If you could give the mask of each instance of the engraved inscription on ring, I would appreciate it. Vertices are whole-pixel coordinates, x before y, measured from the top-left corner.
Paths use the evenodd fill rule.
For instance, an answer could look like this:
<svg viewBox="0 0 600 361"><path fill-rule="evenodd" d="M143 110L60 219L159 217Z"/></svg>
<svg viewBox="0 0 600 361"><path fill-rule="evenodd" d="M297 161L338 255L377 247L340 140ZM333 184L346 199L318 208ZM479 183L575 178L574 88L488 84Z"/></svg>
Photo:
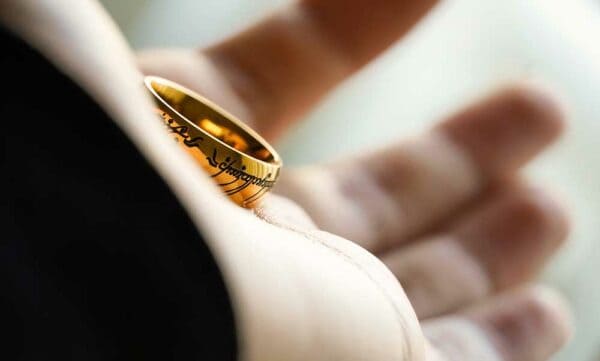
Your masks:
<svg viewBox="0 0 600 361"><path fill-rule="evenodd" d="M235 183L241 180L243 183L231 189L225 189L225 194L232 195L241 191L251 185L254 185L263 188L243 201L249 202L259 196L259 194L273 187L275 183L275 179L271 179L272 173L267 174L264 178L257 177L246 172L246 168L243 164L239 168L235 166L238 161L227 157L222 161L217 161L217 149L213 148L212 155L206 157L209 165L217 170L211 177L216 177L222 174L226 174L234 178L231 182L220 183L219 186L224 187ZM200 145L205 139L200 136L193 137L189 135L189 128L186 126L180 126L166 113L162 112L162 116L169 131L178 135L182 138L185 145L191 148L195 147L202 151Z"/></svg>

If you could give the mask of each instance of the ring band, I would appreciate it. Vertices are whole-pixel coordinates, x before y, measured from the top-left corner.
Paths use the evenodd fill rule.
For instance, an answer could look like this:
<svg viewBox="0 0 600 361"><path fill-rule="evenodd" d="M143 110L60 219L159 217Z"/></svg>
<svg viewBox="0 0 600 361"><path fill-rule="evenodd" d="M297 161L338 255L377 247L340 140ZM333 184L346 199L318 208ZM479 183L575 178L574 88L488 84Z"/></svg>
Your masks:
<svg viewBox="0 0 600 361"><path fill-rule="evenodd" d="M175 135L175 139L196 159L232 201L245 208L252 208L258 205L261 199L274 185L278 178L282 163L278 154L267 142L254 131L237 119L213 103L194 92L174 82L155 76L147 76L143 82L153 95L157 109L169 131Z"/></svg>

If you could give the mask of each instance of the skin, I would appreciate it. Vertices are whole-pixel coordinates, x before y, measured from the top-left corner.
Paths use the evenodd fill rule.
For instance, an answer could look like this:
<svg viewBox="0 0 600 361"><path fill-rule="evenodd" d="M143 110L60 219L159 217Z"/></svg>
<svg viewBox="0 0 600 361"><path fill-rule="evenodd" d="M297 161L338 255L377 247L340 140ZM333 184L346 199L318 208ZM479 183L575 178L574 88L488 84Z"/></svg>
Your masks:
<svg viewBox="0 0 600 361"><path fill-rule="evenodd" d="M267 360L536 361L546 360L570 338L569 313L554 291L528 283L561 245L568 232L568 218L563 206L545 191L522 180L518 170L558 137L564 126L563 112L555 97L543 89L522 84L502 89L451 115L417 137L335 162L298 169L286 169L275 195L269 195L261 208L249 212L230 203L184 152L167 137L141 84L142 70L189 85L241 117L272 141L338 83L404 35L435 3L431 1L405 1L311 0L292 4L246 31L207 49L177 49L148 51L135 57L105 12L92 0L2 0L0 20L43 53L96 99L171 187L205 237L226 278L236 316L242 360Z"/></svg>

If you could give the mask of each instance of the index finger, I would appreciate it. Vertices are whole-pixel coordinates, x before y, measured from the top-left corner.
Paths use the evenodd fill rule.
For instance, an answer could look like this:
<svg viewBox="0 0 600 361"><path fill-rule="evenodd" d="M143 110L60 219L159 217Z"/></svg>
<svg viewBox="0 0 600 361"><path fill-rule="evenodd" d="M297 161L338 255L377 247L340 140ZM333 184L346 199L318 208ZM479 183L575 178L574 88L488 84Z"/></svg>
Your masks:
<svg viewBox="0 0 600 361"><path fill-rule="evenodd" d="M250 114L251 122L256 129L267 137L271 137L281 132L295 119L321 98L330 89L379 54L405 33L435 4L436 0L409 1L387 0L302 0L284 8L249 29L206 50L206 54L231 84L234 90L248 109L244 114Z"/></svg>
<svg viewBox="0 0 600 361"><path fill-rule="evenodd" d="M169 50L146 52L140 60L144 69L155 74L164 75L207 95L242 117L264 136L271 139L280 133L326 94L334 86L379 54L409 30L429 9L436 0L410 1L386 0L302 0L288 5L243 32L199 52L184 50Z"/></svg>

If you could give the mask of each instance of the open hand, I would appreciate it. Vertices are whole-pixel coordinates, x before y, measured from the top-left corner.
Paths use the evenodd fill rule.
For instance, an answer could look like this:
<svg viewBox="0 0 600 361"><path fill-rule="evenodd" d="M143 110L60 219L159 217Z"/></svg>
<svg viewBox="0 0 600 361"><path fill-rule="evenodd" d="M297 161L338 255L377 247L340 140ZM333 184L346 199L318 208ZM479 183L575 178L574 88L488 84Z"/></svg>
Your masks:
<svg viewBox="0 0 600 361"><path fill-rule="evenodd" d="M518 174L523 166L562 132L563 116L555 98L541 89L520 84L500 91L451 116L418 137L335 162L298 169L285 169L277 191L296 202L272 196L254 213L260 218L244 216L241 228L261 237L269 244L276 244L277 255L263 260L264 271L282 269L288 275L271 278L255 270L247 270L272 287L279 282L299 282L280 291L265 290L259 301L248 301L257 315L269 308L281 318L277 322L257 316L247 324L276 324L284 328L294 317L306 320L304 340L291 341L276 352L268 336L261 336L248 353L257 359L293 359L294 350L315 347L310 337L319 337L319 347L302 355L311 359L432 360L465 360L544 361L565 342L569 334L566 311L557 296L547 289L525 286L563 242L569 229L565 210L546 191L526 183ZM433 5L434 1L410 1L310 0L293 4L241 34L202 51L182 49L146 51L139 58L145 72L165 76L201 92L245 120L272 141L342 79L351 74L401 36ZM348 239L377 256L400 281L410 305L378 261L335 234ZM365 286L370 282L383 299L368 299ZM363 315L343 315L349 320L340 321L339 310L362 310ZM293 297L300 317L281 304ZM353 323L365 330L335 331ZM335 279L330 269L348 272ZM244 294L246 299L256 299L255 289ZM352 307L344 297L359 298ZM321 252L334 254L335 262ZM379 343L377 350L368 351L370 346ZM296 337L303 332L286 330Z"/></svg>

